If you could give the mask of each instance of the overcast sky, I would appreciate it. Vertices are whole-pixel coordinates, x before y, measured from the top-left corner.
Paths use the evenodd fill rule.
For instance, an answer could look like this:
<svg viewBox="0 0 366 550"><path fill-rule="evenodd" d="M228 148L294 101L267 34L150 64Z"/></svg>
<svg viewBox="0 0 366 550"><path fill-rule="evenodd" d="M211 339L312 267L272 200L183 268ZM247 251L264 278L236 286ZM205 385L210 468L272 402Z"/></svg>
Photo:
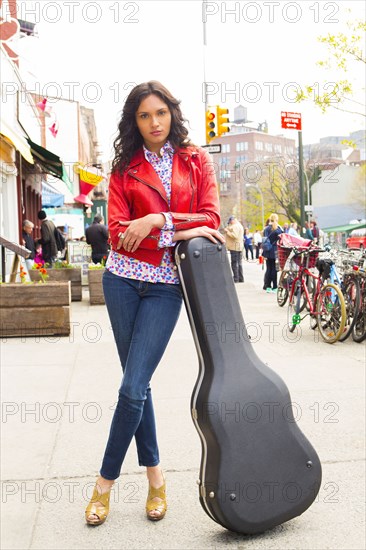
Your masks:
<svg viewBox="0 0 366 550"><path fill-rule="evenodd" d="M365 5L364 1L274 1L208 2L203 13L201 0L168 1L147 0L121 1L57 0L24 1L18 0L18 18L37 22L38 38L24 38L20 39L21 67L26 72L29 85L42 93L74 99L95 110L98 134L105 160L111 156L111 147L124 99L134 84L153 79L159 80L181 100L183 113L189 119L192 139L199 144L204 143L204 112L203 89L205 57L206 80L209 84L209 104L220 104L229 108L232 116L234 107L240 104L247 106L249 120L256 122L268 121L270 133L296 138L297 131L288 130L282 131L280 125L281 110L301 112L303 116L303 143L312 143L327 135L342 135L363 128L363 118L331 110L326 116L310 103L297 104L292 101L297 87L317 82L320 90L336 79L343 78L344 73L316 68L316 61L326 58L326 48L317 41L317 36L348 30L345 22L358 18L365 19ZM353 63L348 74L360 98L365 86L364 66L360 63ZM203 18L206 18L207 48L203 47Z"/></svg>

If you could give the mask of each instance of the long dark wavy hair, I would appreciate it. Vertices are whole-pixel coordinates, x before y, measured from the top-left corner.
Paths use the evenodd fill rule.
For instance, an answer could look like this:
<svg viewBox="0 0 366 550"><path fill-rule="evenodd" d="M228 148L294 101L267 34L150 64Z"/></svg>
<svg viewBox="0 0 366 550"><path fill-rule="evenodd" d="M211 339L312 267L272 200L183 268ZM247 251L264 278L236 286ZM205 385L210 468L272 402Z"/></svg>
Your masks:
<svg viewBox="0 0 366 550"><path fill-rule="evenodd" d="M135 86L127 97L122 113L122 117L118 126L118 135L113 144L115 152L115 156L112 163L112 172L123 172L126 168L134 154L143 145L143 139L137 126L135 115L142 101L148 96L153 94L159 97L169 108L171 115L171 129L168 138L173 147L186 147L192 144L188 136L188 131L184 125L185 120L180 109L180 103L159 81L150 81Z"/></svg>

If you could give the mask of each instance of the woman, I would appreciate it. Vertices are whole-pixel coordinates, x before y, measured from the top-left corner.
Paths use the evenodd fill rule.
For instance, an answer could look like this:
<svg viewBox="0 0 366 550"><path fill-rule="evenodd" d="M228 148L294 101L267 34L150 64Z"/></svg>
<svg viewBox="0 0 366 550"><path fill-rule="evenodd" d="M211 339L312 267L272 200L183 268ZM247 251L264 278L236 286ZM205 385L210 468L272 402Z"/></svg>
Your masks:
<svg viewBox="0 0 366 550"><path fill-rule="evenodd" d="M146 467L149 489L145 512L149 520L162 520L167 509L164 478L160 465L150 384L151 378L165 350L179 315L182 301L181 289L174 260L174 246L177 241L203 236L215 243L225 241L217 229L220 223L218 195L214 172L210 158L205 151L191 144L178 102L162 84L153 81L137 85L130 93L124 106L118 135L114 143L115 154L110 182L108 207L111 250L103 277L104 295L123 372L122 382L99 477L90 502L86 510L87 524L98 525L104 522L109 511L109 496L114 480L118 478L124 458L131 441L135 435L139 464Z"/></svg>
<svg viewBox="0 0 366 550"><path fill-rule="evenodd" d="M244 245L246 257L247 262L249 259L249 251L250 251L252 261L254 258L253 247L252 243L253 239L253 237L249 230L249 228L245 228L244 233Z"/></svg>
<svg viewBox="0 0 366 550"><path fill-rule="evenodd" d="M269 293L272 292L277 293L277 272L276 268L277 242L279 235L284 232L278 223L278 215L274 213L270 216L268 225L264 228L264 236L262 245L263 247L263 255L266 259L266 271L264 277L264 290ZM266 247L266 239L271 244Z"/></svg>
<svg viewBox="0 0 366 550"><path fill-rule="evenodd" d="M297 236L298 238L299 234L297 230L298 227L296 222L292 222L290 225L290 227L288 233L289 235L296 236Z"/></svg>

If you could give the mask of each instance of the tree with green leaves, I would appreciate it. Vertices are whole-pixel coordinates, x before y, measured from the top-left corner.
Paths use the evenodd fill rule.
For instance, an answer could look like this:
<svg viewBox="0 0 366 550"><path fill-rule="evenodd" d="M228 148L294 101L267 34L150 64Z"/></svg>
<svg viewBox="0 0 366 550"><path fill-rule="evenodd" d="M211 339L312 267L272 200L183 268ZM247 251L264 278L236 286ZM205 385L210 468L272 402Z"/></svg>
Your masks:
<svg viewBox="0 0 366 550"><path fill-rule="evenodd" d="M270 207L271 212L275 212L286 221L300 223L300 199L299 186L298 165L292 160L280 158L275 161L263 163L262 175L258 184L262 191L265 198L265 204Z"/></svg>
<svg viewBox="0 0 366 550"><path fill-rule="evenodd" d="M349 34L341 32L337 34L329 34L326 36L321 36L317 39L328 47L328 57L324 60L318 62L317 65L325 69L330 69L335 67L344 73L344 77L335 82L328 83L326 92L322 94L314 85L305 86L304 90L298 93L296 100L299 102L306 100L311 100L324 112L331 108L365 117L365 104L351 97L355 94L352 83L347 76L351 65L355 62L359 64L359 68L364 76L366 60L364 51L366 24L364 21L359 20L347 23L350 30Z"/></svg>

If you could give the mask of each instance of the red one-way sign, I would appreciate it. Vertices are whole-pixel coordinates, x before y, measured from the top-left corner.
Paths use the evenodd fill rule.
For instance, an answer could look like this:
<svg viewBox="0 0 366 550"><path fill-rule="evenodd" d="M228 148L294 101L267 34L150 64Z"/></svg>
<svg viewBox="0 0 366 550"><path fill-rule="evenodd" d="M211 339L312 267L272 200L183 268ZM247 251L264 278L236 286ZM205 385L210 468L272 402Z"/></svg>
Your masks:
<svg viewBox="0 0 366 550"><path fill-rule="evenodd" d="M301 130L302 128L302 124L301 113L285 112L281 111L281 127L287 129L292 129Z"/></svg>

